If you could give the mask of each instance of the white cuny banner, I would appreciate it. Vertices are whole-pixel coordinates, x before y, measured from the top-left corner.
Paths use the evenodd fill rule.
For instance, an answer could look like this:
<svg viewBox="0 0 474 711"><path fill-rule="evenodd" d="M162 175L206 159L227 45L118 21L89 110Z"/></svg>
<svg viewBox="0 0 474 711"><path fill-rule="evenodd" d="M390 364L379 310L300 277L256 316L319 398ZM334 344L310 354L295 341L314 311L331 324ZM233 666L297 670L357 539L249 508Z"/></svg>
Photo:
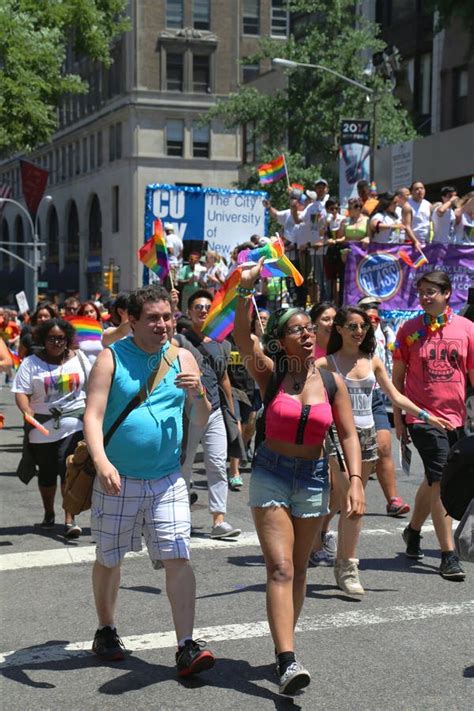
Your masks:
<svg viewBox="0 0 474 711"><path fill-rule="evenodd" d="M263 191L245 191L155 184L146 187L145 239L152 234L152 222L158 217L164 222L170 222L183 241L191 240L206 241L209 249L216 251L225 256L229 256L235 246L247 240L254 234L265 236L268 230L268 216L262 201L268 194Z"/></svg>

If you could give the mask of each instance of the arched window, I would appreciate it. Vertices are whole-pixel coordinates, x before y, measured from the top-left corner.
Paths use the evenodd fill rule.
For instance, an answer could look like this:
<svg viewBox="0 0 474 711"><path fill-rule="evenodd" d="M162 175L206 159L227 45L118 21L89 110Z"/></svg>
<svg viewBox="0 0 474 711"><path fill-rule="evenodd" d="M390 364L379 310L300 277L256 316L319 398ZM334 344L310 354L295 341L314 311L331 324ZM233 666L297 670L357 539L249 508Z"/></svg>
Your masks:
<svg viewBox="0 0 474 711"><path fill-rule="evenodd" d="M95 194L91 203L89 215L89 254L101 255L102 247L102 220L100 204L98 197Z"/></svg>
<svg viewBox="0 0 474 711"><path fill-rule="evenodd" d="M48 260L49 260L57 264L59 256L59 227L57 213L55 207L51 206L48 213L47 226Z"/></svg>
<svg viewBox="0 0 474 711"><path fill-rule="evenodd" d="M10 266L10 256L0 251L0 270L9 271L11 267ZM10 233L8 223L6 219L3 219L2 222L3 222L1 234L1 238L2 242L10 242ZM10 251L13 251L9 244L5 244L1 246Z"/></svg>
<svg viewBox="0 0 474 711"><path fill-rule="evenodd" d="M22 217L19 215L17 215L14 225L14 241L20 243L25 241L24 236L24 229ZM25 259L25 248L22 246L15 246L13 250L19 257ZM16 260L15 267L19 267L20 263ZM23 268L23 266L20 267Z"/></svg>
<svg viewBox="0 0 474 711"><path fill-rule="evenodd" d="M67 224L67 243L65 259L66 263L77 263L79 258L79 221L76 203L73 201L70 206Z"/></svg>

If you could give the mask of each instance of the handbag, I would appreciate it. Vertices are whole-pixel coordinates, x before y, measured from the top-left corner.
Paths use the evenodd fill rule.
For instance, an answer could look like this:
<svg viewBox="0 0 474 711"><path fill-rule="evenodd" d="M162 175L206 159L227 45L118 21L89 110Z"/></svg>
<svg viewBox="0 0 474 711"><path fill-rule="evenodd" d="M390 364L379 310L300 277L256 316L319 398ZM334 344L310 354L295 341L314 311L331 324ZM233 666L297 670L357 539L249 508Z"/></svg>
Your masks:
<svg viewBox="0 0 474 711"><path fill-rule="evenodd" d="M466 509L462 518L454 534L455 549L458 556L462 561L474 562L474 498L473 498Z"/></svg>
<svg viewBox="0 0 474 711"><path fill-rule="evenodd" d="M93 485L96 472L94 464L84 439L77 444L74 453L68 456L66 462L66 476L63 499L63 508L69 513L75 515L90 509ZM152 392L166 375L178 355L179 348L172 344L152 372L148 380L122 411L113 423L104 437L104 448L106 447L114 433L130 413L144 401L148 394Z"/></svg>

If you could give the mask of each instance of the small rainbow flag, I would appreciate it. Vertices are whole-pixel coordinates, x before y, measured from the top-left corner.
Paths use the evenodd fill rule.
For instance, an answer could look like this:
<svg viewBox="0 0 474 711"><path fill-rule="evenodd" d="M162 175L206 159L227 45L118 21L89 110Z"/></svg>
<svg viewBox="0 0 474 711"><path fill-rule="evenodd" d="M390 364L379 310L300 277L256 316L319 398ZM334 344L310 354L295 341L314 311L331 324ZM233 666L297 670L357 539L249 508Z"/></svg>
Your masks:
<svg viewBox="0 0 474 711"><path fill-rule="evenodd" d="M65 319L74 327L76 333L76 339L79 345L85 341L101 341L103 330L101 324L95 319L87 317L72 316Z"/></svg>
<svg viewBox="0 0 474 711"><path fill-rule="evenodd" d="M216 341L221 342L227 337L232 330L234 325L235 313L237 294L236 290L241 278L241 268L236 268L229 276L224 283L221 288L215 295L211 305L211 308L203 325L202 333Z"/></svg>
<svg viewBox="0 0 474 711"><path fill-rule="evenodd" d="M257 169L260 184L271 184L286 176L286 167L284 155L280 155L275 159L265 164L260 165Z"/></svg>
<svg viewBox="0 0 474 711"><path fill-rule="evenodd" d="M21 361L19 354L15 351L9 348L8 349L9 353L12 363L13 368L16 372L17 371L20 365Z"/></svg>
<svg viewBox="0 0 474 711"><path fill-rule="evenodd" d="M238 256L238 263L241 264L245 262L258 262L263 256L265 260L261 274L264 277L290 277L294 279L296 285L300 286L304 281L303 277L293 264L285 254L282 242L280 238L276 237L271 241L260 247L241 251Z"/></svg>
<svg viewBox="0 0 474 711"><path fill-rule="evenodd" d="M153 234L138 251L138 258L145 266L156 274L160 279L164 279L169 272L169 267L167 247L162 224L160 219L156 219L153 224Z"/></svg>
<svg viewBox="0 0 474 711"><path fill-rule="evenodd" d="M408 266L412 268L417 269L429 262L423 252L421 252L414 262L411 257L402 249L400 249L398 255L400 259L405 262Z"/></svg>

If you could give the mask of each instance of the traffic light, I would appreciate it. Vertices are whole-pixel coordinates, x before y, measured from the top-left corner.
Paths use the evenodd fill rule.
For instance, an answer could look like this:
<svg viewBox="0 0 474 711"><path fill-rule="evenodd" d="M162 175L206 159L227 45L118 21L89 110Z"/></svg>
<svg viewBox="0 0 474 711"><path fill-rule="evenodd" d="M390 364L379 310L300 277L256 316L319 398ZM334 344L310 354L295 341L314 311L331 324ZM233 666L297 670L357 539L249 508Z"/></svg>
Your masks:
<svg viewBox="0 0 474 711"><path fill-rule="evenodd" d="M103 270L103 286L108 292L112 292L113 290L113 269L109 267Z"/></svg>

